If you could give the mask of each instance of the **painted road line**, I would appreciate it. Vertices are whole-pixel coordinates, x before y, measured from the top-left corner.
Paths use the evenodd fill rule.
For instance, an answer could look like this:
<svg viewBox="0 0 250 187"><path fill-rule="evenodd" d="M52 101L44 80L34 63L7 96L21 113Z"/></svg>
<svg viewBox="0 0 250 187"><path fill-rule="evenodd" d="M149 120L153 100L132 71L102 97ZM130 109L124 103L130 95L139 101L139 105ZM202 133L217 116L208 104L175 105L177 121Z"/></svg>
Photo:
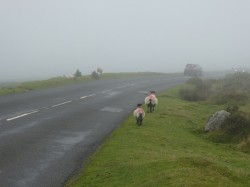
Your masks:
<svg viewBox="0 0 250 187"><path fill-rule="evenodd" d="M94 96L97 94L93 94L89 95L80 97L80 99L82 99Z"/></svg>
<svg viewBox="0 0 250 187"><path fill-rule="evenodd" d="M69 101L68 101L58 104L51 106L52 108L66 104L72 102L71 100Z"/></svg>
<svg viewBox="0 0 250 187"><path fill-rule="evenodd" d="M97 94L92 94L87 97L90 97L95 96Z"/></svg>
<svg viewBox="0 0 250 187"><path fill-rule="evenodd" d="M111 91L113 90L104 90L106 91L102 91L102 93L105 93Z"/></svg>
<svg viewBox="0 0 250 187"><path fill-rule="evenodd" d="M6 121L9 121L17 119L31 114L36 113L39 111L37 110L35 111L34 111L27 113L14 117L6 119Z"/></svg>
<svg viewBox="0 0 250 187"><path fill-rule="evenodd" d="M125 86L116 87L119 89L127 87L127 85L123 85Z"/></svg>

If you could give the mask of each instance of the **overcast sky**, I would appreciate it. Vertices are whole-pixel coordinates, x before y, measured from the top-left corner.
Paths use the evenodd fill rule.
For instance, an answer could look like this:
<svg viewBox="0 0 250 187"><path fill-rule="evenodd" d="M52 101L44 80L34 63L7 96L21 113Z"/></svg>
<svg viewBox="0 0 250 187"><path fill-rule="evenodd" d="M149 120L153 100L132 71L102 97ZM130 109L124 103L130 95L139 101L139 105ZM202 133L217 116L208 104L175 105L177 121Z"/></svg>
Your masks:
<svg viewBox="0 0 250 187"><path fill-rule="evenodd" d="M143 71L166 72L182 72L186 63L193 63L200 64L204 71L229 69L233 67L250 67L250 0L244 0L0 0L0 82L8 80L45 79L58 76L73 74L78 69L84 74L89 74L99 66L106 72L132 72Z"/></svg>

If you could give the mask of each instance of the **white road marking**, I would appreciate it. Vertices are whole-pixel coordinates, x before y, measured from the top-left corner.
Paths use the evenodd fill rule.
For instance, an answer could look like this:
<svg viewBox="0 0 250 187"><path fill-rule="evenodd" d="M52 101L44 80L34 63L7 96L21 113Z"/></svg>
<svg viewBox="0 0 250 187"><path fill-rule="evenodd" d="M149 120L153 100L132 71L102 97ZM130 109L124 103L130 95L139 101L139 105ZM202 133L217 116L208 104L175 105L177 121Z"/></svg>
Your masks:
<svg viewBox="0 0 250 187"><path fill-rule="evenodd" d="M17 119L31 114L38 112L38 110L37 110L35 111L34 111L27 113L14 117L6 119L6 121L9 121Z"/></svg>
<svg viewBox="0 0 250 187"><path fill-rule="evenodd" d="M58 104L52 106L50 106L54 108L55 107L59 106L72 102L71 100L69 101L68 101Z"/></svg>
<svg viewBox="0 0 250 187"><path fill-rule="evenodd" d="M97 94L92 94L87 97L90 97L95 96Z"/></svg>
<svg viewBox="0 0 250 187"><path fill-rule="evenodd" d="M97 94L90 94L92 95L84 96L80 97L80 99L82 99L94 96Z"/></svg>
<svg viewBox="0 0 250 187"><path fill-rule="evenodd" d="M104 90L106 91L102 91L102 93L105 93L111 91L113 90Z"/></svg>
<svg viewBox="0 0 250 187"><path fill-rule="evenodd" d="M123 86L117 87L118 89L127 87L127 85L125 85Z"/></svg>

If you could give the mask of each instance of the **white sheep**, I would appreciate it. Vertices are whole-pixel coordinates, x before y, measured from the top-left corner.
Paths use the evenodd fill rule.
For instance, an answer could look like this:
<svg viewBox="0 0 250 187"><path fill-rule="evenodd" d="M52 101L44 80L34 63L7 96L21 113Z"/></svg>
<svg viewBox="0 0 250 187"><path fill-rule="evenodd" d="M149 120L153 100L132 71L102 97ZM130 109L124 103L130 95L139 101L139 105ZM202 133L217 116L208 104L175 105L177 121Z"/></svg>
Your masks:
<svg viewBox="0 0 250 187"><path fill-rule="evenodd" d="M141 104L137 104L137 108L134 110L133 115L136 119L136 122L138 125L139 126L142 124L143 120L145 117L145 113L143 108L141 108Z"/></svg>
<svg viewBox="0 0 250 187"><path fill-rule="evenodd" d="M146 106L147 106L147 112L151 112L154 111L155 106L158 104L158 100L156 96L154 91L152 91L151 90L150 95L147 96L144 101Z"/></svg>

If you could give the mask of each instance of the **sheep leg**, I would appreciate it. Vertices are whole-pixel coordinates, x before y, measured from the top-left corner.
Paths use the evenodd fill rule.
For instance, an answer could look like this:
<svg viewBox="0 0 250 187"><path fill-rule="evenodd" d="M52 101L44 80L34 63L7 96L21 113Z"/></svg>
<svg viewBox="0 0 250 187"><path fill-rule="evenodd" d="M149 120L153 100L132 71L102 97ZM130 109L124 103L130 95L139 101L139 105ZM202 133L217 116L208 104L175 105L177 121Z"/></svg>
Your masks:
<svg viewBox="0 0 250 187"><path fill-rule="evenodd" d="M141 126L142 124L143 118L141 114L138 118L138 123L137 121L138 126Z"/></svg>

